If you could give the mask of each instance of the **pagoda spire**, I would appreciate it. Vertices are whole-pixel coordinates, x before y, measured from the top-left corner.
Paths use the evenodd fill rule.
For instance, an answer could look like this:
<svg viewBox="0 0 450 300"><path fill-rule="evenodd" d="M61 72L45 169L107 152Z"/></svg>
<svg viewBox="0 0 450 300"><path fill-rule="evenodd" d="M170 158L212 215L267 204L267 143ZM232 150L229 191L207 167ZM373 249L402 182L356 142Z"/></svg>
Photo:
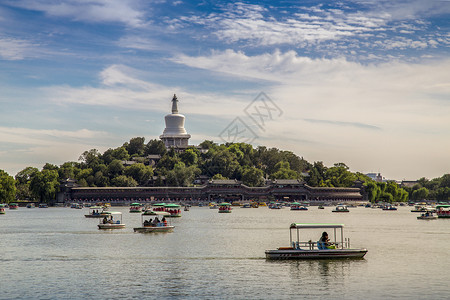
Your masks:
<svg viewBox="0 0 450 300"><path fill-rule="evenodd" d="M174 94L172 101L172 114L178 114L178 108L177 106L178 100L176 96L176 94Z"/></svg>

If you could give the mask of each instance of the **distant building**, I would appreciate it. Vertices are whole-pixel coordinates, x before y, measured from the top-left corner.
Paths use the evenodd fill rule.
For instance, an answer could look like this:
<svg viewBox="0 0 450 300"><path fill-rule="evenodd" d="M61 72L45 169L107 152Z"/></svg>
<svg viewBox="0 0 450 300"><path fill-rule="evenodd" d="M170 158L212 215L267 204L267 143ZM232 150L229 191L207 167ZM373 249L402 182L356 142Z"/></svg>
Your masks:
<svg viewBox="0 0 450 300"><path fill-rule="evenodd" d="M385 177L382 177L380 173L366 173L368 174L364 174L373 180L377 182L382 182L387 181L383 178Z"/></svg>

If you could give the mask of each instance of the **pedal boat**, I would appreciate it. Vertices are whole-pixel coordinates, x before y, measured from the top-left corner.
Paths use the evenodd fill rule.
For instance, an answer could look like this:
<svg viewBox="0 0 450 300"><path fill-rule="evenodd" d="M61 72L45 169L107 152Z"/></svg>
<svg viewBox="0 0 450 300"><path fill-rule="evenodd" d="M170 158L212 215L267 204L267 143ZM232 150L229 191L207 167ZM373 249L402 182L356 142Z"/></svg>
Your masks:
<svg viewBox="0 0 450 300"><path fill-rule="evenodd" d="M344 238L343 231L344 224L304 224L292 223L290 226L290 247L280 247L276 250L265 250L266 259L276 260L299 259L339 259L362 258L364 257L368 250L364 248L350 248L350 238ZM334 246L328 248L320 242L306 241L300 241L300 237L305 234L300 235L300 230L305 230L307 229L316 229L327 230L335 234L330 234L330 239L333 238L331 241Z"/></svg>
<svg viewBox="0 0 450 300"><path fill-rule="evenodd" d="M104 209L104 207L100 206L93 206L89 207L89 214L86 214L85 217L88 218L102 218L110 214L108 213L106 213Z"/></svg>
<svg viewBox="0 0 450 300"><path fill-rule="evenodd" d="M152 216L155 217L166 217L167 221L167 217L171 217L169 212L157 211L148 211L142 214L141 215L141 219L142 227L138 227L134 228L134 232L144 233L171 232L172 232L175 227L169 223L165 224L162 222L157 223L159 224L153 224L153 222L149 222L149 220Z"/></svg>
<svg viewBox="0 0 450 300"><path fill-rule="evenodd" d="M122 213L120 212L108 212L108 216L106 216L102 219L100 219L100 223L98 224L98 228L101 229L121 229L125 227L125 224L123 224L122 219Z"/></svg>
<svg viewBox="0 0 450 300"><path fill-rule="evenodd" d="M337 205L335 209L331 211L334 212L349 212L349 210L346 205Z"/></svg>

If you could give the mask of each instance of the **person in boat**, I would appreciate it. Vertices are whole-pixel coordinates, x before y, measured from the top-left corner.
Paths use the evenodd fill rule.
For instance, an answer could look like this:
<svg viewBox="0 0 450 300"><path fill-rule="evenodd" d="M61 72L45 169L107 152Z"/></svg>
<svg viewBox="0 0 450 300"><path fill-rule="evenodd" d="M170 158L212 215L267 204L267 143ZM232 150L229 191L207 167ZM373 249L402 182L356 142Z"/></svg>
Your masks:
<svg viewBox="0 0 450 300"><path fill-rule="evenodd" d="M167 221L165 217L163 217L161 221L162 221L164 226L167 226Z"/></svg>
<svg viewBox="0 0 450 300"><path fill-rule="evenodd" d="M108 221L106 215L103 219L103 224L106 224L107 222Z"/></svg>
<svg viewBox="0 0 450 300"><path fill-rule="evenodd" d="M329 242L328 234L327 232L323 232L321 238L319 239L319 243L321 243L323 248L328 249L336 249L335 245Z"/></svg>
<svg viewBox="0 0 450 300"><path fill-rule="evenodd" d="M153 222L153 226L158 226L159 222L160 222L158 218L159 217L155 217L155 218Z"/></svg>

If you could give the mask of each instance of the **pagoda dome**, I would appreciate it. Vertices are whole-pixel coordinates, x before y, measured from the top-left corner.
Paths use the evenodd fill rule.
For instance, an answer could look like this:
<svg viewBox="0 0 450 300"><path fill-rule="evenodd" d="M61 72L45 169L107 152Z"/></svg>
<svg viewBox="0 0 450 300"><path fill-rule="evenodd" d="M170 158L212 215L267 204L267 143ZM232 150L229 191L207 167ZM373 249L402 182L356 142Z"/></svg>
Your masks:
<svg viewBox="0 0 450 300"><path fill-rule="evenodd" d="M184 127L185 117L184 115L178 113L178 100L175 94L172 100L172 113L165 116L165 124L166 126L163 133L160 137L165 143L166 147L175 146L187 146L188 140L191 136L189 135Z"/></svg>

